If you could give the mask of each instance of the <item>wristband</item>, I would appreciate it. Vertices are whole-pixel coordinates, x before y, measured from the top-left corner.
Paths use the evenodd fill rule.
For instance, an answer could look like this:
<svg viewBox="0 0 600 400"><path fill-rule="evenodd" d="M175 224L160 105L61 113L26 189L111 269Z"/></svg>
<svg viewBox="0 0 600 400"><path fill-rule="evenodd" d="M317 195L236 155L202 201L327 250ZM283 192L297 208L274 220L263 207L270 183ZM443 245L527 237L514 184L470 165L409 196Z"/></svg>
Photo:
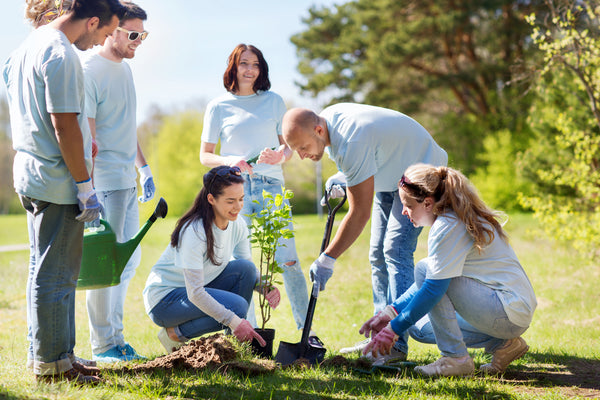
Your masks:
<svg viewBox="0 0 600 400"><path fill-rule="evenodd" d="M89 192L93 190L93 185L90 177L87 180L76 182L76 186L77 186L79 192L82 193Z"/></svg>
<svg viewBox="0 0 600 400"><path fill-rule="evenodd" d="M382 314L387 316L391 318L389 319L392 320L398 316L398 313L395 308L391 305L387 305L382 311Z"/></svg>
<svg viewBox="0 0 600 400"><path fill-rule="evenodd" d="M318 262L322 265L320 266L330 269L334 270L334 264L336 260L336 259L330 256L323 252L318 258Z"/></svg>

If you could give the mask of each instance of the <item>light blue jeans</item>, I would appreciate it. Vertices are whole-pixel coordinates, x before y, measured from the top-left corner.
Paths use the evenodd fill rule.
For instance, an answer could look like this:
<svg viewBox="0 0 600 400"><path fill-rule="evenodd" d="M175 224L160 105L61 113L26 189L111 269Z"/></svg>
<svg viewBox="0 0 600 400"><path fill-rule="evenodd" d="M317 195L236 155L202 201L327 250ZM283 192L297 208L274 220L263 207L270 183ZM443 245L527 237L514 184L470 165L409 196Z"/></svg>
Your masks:
<svg viewBox="0 0 600 400"><path fill-rule="evenodd" d="M81 263L84 224L74 218L80 213L77 205L60 205L34 199L24 196L20 196L21 203L28 213L28 223L30 243L30 266L26 292L27 303L28 335L30 342L28 357L33 360L34 373L38 375L48 375L64 372L72 368L73 351L75 344L75 291Z"/></svg>
<svg viewBox="0 0 600 400"><path fill-rule="evenodd" d="M281 268L284 270L283 277L285 289L291 305L292 313L298 329L302 329L304 325L307 311L309 298L306 280L302 271L296 250L294 237L290 239L281 239L282 246L278 247L276 253L276 260ZM262 192L265 190L274 195L282 193L283 182L273 178L255 174L252 175L244 174L244 206L241 213L250 228L251 221L247 214L257 213L261 211L263 201ZM248 320L256 327L254 311L252 305L248 315ZM293 225L291 221L287 228L293 230ZM255 199L259 204L254 203Z"/></svg>
<svg viewBox="0 0 600 400"><path fill-rule="evenodd" d="M371 224L370 252L369 256L371 267L374 308L374 315L400 297L414 283L414 259L413 255L417 245L418 237L423 228L415 228L408 218L402 214L403 207L397 190L393 192L376 192L372 209ZM408 354L408 333L404 334L394 346L398 350Z"/></svg>
<svg viewBox="0 0 600 400"><path fill-rule="evenodd" d="M121 275L120 283L114 286L86 291L86 302L89 320L90 336L90 341L93 354L100 354L116 346L124 346L123 323L124 304L129 284L141 259L141 250L139 245L127 263ZM137 189L133 187L128 189L109 191L97 191L98 198L104 209L101 218L109 222L118 242L125 242L132 238L139 231L139 212L137 198Z"/></svg>
<svg viewBox="0 0 600 400"><path fill-rule="evenodd" d="M486 352L492 353L510 339L518 337L526 331L527 327L521 327L510 322L495 290L473 279L461 276L452 279L449 287L446 293L437 305L431 310L429 314L408 330L411 337L420 342L433 344L437 343L442 355L450 357L462 357L468 355L467 348L484 348ZM415 279L417 286L421 287L425 279L427 268L427 258L416 264L415 271Z"/></svg>
<svg viewBox="0 0 600 400"><path fill-rule="evenodd" d="M227 328L199 309L188 299L186 287L174 289L167 295L150 311L149 315L153 322L162 327L173 327L182 342L212 332ZM206 291L217 301L236 314L239 318L245 318L247 313L249 304L256 282L256 267L250 260L235 260L228 263L224 271L215 279L205 286Z"/></svg>

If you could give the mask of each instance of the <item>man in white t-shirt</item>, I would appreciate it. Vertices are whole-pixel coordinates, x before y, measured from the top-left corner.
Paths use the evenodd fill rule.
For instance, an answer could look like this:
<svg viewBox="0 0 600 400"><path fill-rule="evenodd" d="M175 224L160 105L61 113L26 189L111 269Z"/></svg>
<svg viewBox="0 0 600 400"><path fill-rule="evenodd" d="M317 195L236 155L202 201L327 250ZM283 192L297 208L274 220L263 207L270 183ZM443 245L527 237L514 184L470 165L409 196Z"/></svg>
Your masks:
<svg viewBox="0 0 600 400"><path fill-rule="evenodd" d="M347 188L349 210L330 244L312 265L310 269L311 279L319 284L322 291L332 274L335 260L357 239L371 216L370 260L375 314L399 297L414 281L414 253L421 228L415 228L406 216L402 216L402 207L397 188L398 183L407 166L420 162L436 165L447 165L447 154L417 121L397 111L363 104L341 103L325 108L319 115L308 109L297 108L288 110L283 119L283 136L289 147L297 152L302 159L308 158L318 162L326 151L341 173L335 175ZM406 335L398 340L391 355L375 362L381 363L404 360L408 351ZM329 179L328 189L336 180ZM364 343L355 350L360 350Z"/></svg>
<svg viewBox="0 0 600 400"><path fill-rule="evenodd" d="M98 52L82 56L86 93L86 111L92 135L98 146L98 153L95 159L93 177L99 200L104 208L102 218L108 221L115 233L118 242L125 242L133 237L139 229L139 216L136 177L136 165L140 174L140 184L144 194L138 199L143 202L153 199L155 189L153 178L137 139L136 124L136 94L131 69L123 60L133 58L138 47L147 36L143 26L147 16L145 10L130 2L122 2L126 10L117 28ZM128 286L141 259L141 252L139 246L129 260L121 276L120 285L87 291L87 303L93 359L100 362L111 362L128 361L142 357L125 341L123 333L123 321L124 303Z"/></svg>
<svg viewBox="0 0 600 400"><path fill-rule="evenodd" d="M77 361L73 352L75 344L75 291L81 263L84 224L97 218L101 210L90 177L92 147L90 134L84 115L84 85L81 64L72 46L85 50L103 43L116 27L123 8L117 0L74 0L70 11L58 10L59 16L47 25L34 30L6 62L3 69L3 77L7 87L10 112L13 147L16 151L13 168L14 187L27 213L31 246L31 262L26 291L28 324L30 345L28 355L37 379L44 382L68 380L83 384L98 384L98 368L89 368Z"/></svg>

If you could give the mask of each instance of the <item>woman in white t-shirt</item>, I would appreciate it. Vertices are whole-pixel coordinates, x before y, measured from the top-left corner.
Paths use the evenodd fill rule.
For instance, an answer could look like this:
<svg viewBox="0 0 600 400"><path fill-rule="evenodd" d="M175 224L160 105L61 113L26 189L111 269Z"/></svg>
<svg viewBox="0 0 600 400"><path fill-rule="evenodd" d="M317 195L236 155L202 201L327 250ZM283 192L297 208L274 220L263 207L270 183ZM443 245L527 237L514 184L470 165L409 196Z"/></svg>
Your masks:
<svg viewBox="0 0 600 400"><path fill-rule="evenodd" d="M415 268L415 283L397 300L362 326L360 332L373 338L364 353L383 354L388 352L397 337L408 331L415 340L437 344L443 356L430 365L416 367L415 371L428 376L451 376L468 375L474 373L474 364L466 349L470 347L481 347L493 354L491 363L480 366L480 370L486 373L503 373L509 364L526 353L529 348L521 336L530 325L537 303L531 283L508 242L507 236L498 220L501 214L489 208L479 197L475 189L463 174L451 168L417 164L407 169L399 183L399 194L404 207L403 214L407 215L415 226L431 226L428 238L428 257L420 261Z"/></svg>
<svg viewBox="0 0 600 400"><path fill-rule="evenodd" d="M191 208L179 219L171 236L171 242L151 271L143 293L146 312L155 323L163 328L159 331L158 338L169 353L180 347L185 341L207 333L229 328L239 341L251 341L254 337L264 347L265 341L245 319L251 297L258 281L258 272L251 259L247 227L245 222L237 218L244 204L243 178L238 167L220 166L210 170L203 178L204 185ZM267 288L266 297L271 307L275 308L281 299L277 287Z"/></svg>

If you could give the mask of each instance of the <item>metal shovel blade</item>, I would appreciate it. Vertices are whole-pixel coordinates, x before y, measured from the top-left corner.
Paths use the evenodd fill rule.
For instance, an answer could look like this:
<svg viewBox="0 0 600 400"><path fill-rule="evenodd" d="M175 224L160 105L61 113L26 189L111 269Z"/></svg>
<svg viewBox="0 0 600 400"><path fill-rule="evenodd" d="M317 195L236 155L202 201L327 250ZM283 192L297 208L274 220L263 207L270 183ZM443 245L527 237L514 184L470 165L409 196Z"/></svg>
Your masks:
<svg viewBox="0 0 600 400"><path fill-rule="evenodd" d="M282 365L285 366L292 364L297 361L301 361L305 358L312 365L317 364L323 361L326 351L325 347L317 347L309 344L284 342L280 342L278 351L275 360Z"/></svg>

